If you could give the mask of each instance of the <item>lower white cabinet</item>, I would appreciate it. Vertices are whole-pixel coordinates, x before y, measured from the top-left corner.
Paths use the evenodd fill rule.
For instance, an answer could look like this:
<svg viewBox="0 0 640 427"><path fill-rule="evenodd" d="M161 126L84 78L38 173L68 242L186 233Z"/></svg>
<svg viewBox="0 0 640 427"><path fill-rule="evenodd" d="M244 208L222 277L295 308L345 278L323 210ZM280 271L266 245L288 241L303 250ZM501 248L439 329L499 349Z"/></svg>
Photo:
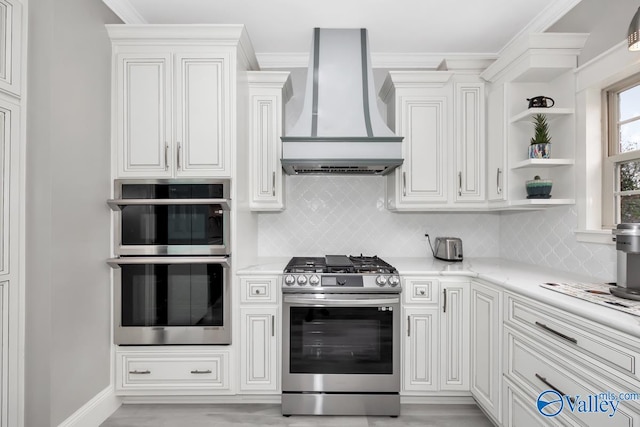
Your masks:
<svg viewBox="0 0 640 427"><path fill-rule="evenodd" d="M239 352L239 364L237 368L239 379L239 394L275 394L280 393L280 352L281 343L280 338L281 332L279 299L280 293L278 287L279 280L277 276L258 276L249 275L240 277L240 289L241 295L239 309Z"/></svg>
<svg viewBox="0 0 640 427"><path fill-rule="evenodd" d="M501 416L500 406L501 402L501 387L502 383L501 354L502 310L501 305L502 291L493 287L473 281L470 286L470 370L470 390L475 400L489 416L499 423Z"/></svg>
<svg viewBox="0 0 640 427"><path fill-rule="evenodd" d="M405 329L403 375L403 390L413 392L436 391L438 387L438 379L437 375L438 357L438 328L439 308L406 308L403 315L406 320Z"/></svg>
<svg viewBox="0 0 640 427"><path fill-rule="evenodd" d="M240 390L255 392L278 392L279 375L278 364L278 346L279 326L277 321L278 315L278 307L263 306L259 307L244 307L240 308L241 349L239 370L240 374Z"/></svg>
<svg viewBox="0 0 640 427"><path fill-rule="evenodd" d="M469 391L469 283L465 281L451 280L442 280L426 277L406 277L404 281L403 338L403 395L417 395L440 391Z"/></svg>
<svg viewBox="0 0 640 427"><path fill-rule="evenodd" d="M178 346L160 348L120 347L116 352L116 395L184 395L227 394L231 392L229 375L230 371L230 355L228 350L193 347Z"/></svg>

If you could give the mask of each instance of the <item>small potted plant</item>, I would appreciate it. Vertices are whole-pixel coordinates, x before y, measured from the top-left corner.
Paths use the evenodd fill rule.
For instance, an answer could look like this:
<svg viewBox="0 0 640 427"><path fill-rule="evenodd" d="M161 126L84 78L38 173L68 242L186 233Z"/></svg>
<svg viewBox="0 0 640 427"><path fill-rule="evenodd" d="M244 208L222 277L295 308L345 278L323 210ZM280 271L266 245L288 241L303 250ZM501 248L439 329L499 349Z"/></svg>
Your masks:
<svg viewBox="0 0 640 427"><path fill-rule="evenodd" d="M548 158L550 157L551 139L549 132L549 127L545 114L537 114L533 117L534 131L534 137L531 138L529 149L529 158L535 159Z"/></svg>

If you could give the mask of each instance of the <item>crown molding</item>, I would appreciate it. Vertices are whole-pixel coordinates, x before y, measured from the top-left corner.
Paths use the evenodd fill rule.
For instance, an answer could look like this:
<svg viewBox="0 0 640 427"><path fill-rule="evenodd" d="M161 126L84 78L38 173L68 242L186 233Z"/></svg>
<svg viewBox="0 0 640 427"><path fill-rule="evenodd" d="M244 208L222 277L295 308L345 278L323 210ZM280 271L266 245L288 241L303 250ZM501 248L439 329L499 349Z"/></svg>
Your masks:
<svg viewBox="0 0 640 427"><path fill-rule="evenodd" d="M103 0L103 3L108 7L122 20L124 24L146 24L148 23L131 4L128 0Z"/></svg>
<svg viewBox="0 0 640 427"><path fill-rule="evenodd" d="M446 64L447 70L473 70L482 71L497 59L497 54L461 54L439 53L373 53L371 56L372 67L379 69L424 69L437 70ZM296 52L298 53L256 53L261 69L278 69L309 68L309 53Z"/></svg>

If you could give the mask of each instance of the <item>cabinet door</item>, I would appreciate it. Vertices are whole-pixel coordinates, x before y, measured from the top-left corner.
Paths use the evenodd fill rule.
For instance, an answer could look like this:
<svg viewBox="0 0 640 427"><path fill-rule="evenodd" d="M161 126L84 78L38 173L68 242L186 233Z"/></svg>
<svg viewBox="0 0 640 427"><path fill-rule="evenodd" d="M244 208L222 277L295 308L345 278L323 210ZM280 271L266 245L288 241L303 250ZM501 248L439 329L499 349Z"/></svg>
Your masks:
<svg viewBox="0 0 640 427"><path fill-rule="evenodd" d="M289 72L249 72L249 106L250 116L249 120L250 132L249 136L250 140L249 148L250 166L249 170L250 182L250 209L258 211L280 211L284 209L284 186L285 182L281 164L282 150L281 140L283 125L283 105L289 99L290 87Z"/></svg>
<svg viewBox="0 0 640 427"><path fill-rule="evenodd" d="M20 1L6 0L0 0L0 89L20 97L21 91L21 77L20 66L22 47L21 49L22 23L22 7Z"/></svg>
<svg viewBox="0 0 640 427"><path fill-rule="evenodd" d="M241 335L240 376L240 390L244 391L268 393L277 393L279 374L277 359L277 335L279 328L277 324L277 307L240 308L241 324Z"/></svg>
<svg viewBox="0 0 640 427"><path fill-rule="evenodd" d="M505 164L507 156L505 125L506 121L505 116L505 89L504 84L496 84L491 87L488 94L487 121L488 125L487 132L487 196L488 201L500 202L506 200L506 177Z"/></svg>
<svg viewBox="0 0 640 427"><path fill-rule="evenodd" d="M441 340L440 386L440 390L469 390L469 283L448 283L442 282L442 311L440 332Z"/></svg>
<svg viewBox="0 0 640 427"><path fill-rule="evenodd" d="M399 196L397 204L397 208L425 205L432 203L443 203L447 202L446 181L447 140L448 136L447 127L447 116L448 101L446 97L403 97L401 106L402 112L401 133L404 137L404 162L399 172Z"/></svg>
<svg viewBox="0 0 640 427"><path fill-rule="evenodd" d="M437 367L438 363L438 328L439 308L408 308L404 310L405 328L403 378L404 382L403 389L409 392L421 392L434 391L438 389Z"/></svg>
<svg viewBox="0 0 640 427"><path fill-rule="evenodd" d="M172 176L171 124L171 85L170 54L119 54L116 59L116 135L118 173L118 177L168 177Z"/></svg>
<svg viewBox="0 0 640 427"><path fill-rule="evenodd" d="M476 283L472 283L470 301L471 328L470 333L470 358L471 362L470 383L471 393L480 406L489 414L499 421L500 417L501 381L502 374L501 369L501 330L502 326L501 309L501 294L498 290Z"/></svg>
<svg viewBox="0 0 640 427"><path fill-rule="evenodd" d="M218 54L212 53L179 53L175 55L175 76L176 81L175 108L176 138L174 142L176 176L204 176L227 177L231 176L230 163L230 102L229 61L224 52Z"/></svg>
<svg viewBox="0 0 640 427"><path fill-rule="evenodd" d="M14 217L15 224L18 224L19 207L17 202L18 198L18 176L19 140L19 106L0 100L0 276L10 274L9 261L9 255L12 250L17 252L17 227L11 225L10 217Z"/></svg>
<svg viewBox="0 0 640 427"><path fill-rule="evenodd" d="M456 170L456 185L455 198L456 202L485 201L485 167L484 110L485 100L483 83L455 83L455 148Z"/></svg>

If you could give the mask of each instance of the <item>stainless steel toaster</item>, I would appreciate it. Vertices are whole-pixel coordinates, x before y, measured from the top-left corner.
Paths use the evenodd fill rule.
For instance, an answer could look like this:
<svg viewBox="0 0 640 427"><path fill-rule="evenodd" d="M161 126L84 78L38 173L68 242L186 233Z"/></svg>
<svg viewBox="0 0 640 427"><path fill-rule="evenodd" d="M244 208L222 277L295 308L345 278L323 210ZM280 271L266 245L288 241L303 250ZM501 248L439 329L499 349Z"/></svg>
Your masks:
<svg viewBox="0 0 640 427"><path fill-rule="evenodd" d="M450 261L463 261L463 252L462 241L460 238L452 237L437 237L435 242L434 257L441 260Z"/></svg>

